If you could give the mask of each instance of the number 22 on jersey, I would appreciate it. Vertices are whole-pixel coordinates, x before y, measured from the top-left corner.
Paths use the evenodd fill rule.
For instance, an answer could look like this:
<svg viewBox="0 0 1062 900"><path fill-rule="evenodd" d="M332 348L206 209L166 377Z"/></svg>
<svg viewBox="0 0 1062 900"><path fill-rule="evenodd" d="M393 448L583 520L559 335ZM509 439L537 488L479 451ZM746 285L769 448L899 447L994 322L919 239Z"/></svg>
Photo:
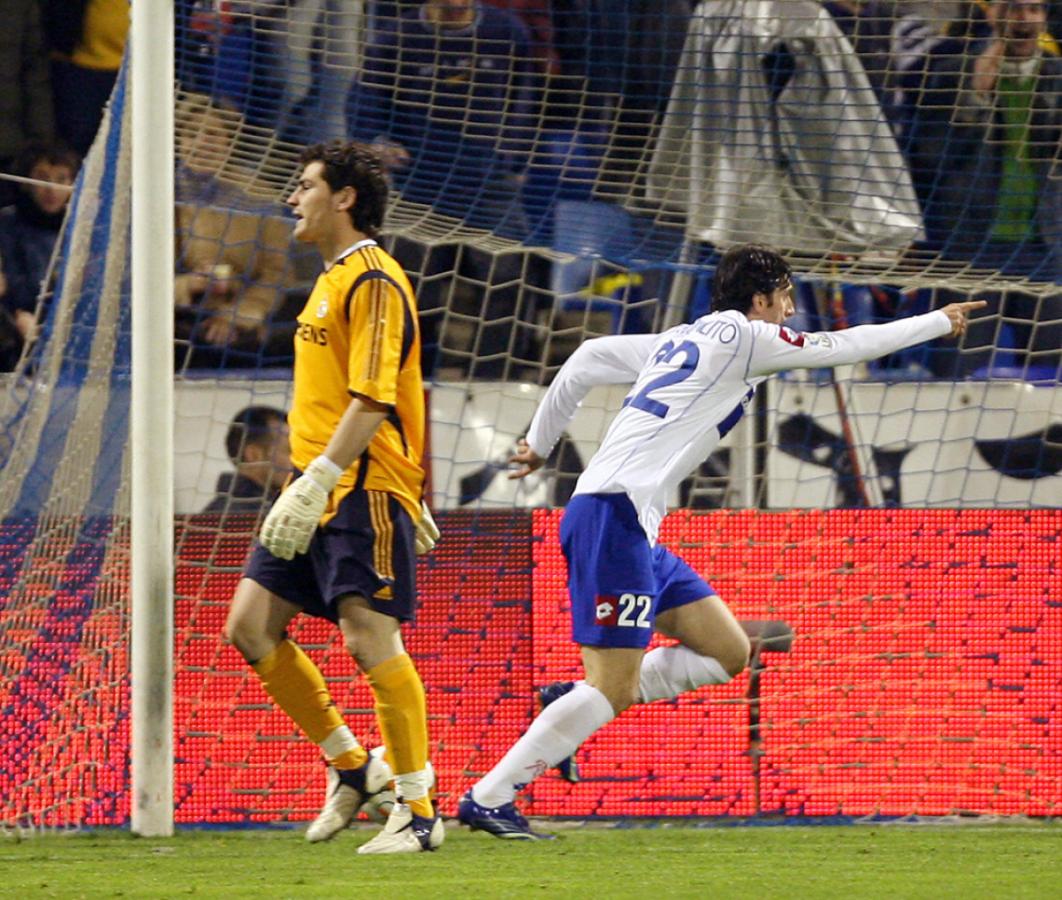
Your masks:
<svg viewBox="0 0 1062 900"><path fill-rule="evenodd" d="M676 345L671 341L667 341L655 355L654 366L670 364L681 356L681 361L676 368L671 368L649 381L640 391L625 398L623 405L628 405L660 418L665 418L670 410L669 405L652 396L653 393L685 380L693 374L699 361L700 351L696 344L690 341L684 341Z"/></svg>

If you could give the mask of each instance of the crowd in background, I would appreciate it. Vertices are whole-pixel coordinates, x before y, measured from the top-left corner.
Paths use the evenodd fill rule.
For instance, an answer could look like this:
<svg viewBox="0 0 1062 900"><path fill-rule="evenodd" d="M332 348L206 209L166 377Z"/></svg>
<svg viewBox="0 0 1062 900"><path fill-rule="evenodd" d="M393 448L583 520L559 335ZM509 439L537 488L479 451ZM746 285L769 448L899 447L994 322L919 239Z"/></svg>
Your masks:
<svg viewBox="0 0 1062 900"><path fill-rule="evenodd" d="M290 244L281 201L241 182L233 141L244 126L268 131L295 145L348 136L377 148L403 200L515 242L565 249L561 225L580 215L668 244L667 199L654 208L653 165L672 166L658 142L670 119L687 128L680 85L689 75L694 33L706 16L768 10L812 23L805 35L779 30L752 68L771 110L721 109L796 132L808 68L808 42L846 35L858 64L844 71L848 89L863 90L873 108L848 107L843 115L884 121L913 192L909 258L960 262L1041 283L1062 281L1062 62L1053 34L1062 34L1062 3L1039 0L764 0L425 0L393 3L380 0L178 0L177 13L178 112L177 321L180 366L283 364L290 351L291 322L312 276ZM95 133L121 60L128 22L127 0L20 0L0 41L0 171L64 183L72 178ZM465 324L462 375L512 378L514 359L542 366L541 315L558 293L557 267L541 254L489 252L471 244L397 239L391 248L416 281L422 313L428 373L448 364L442 320ZM35 298L65 204L30 185L0 180L0 289L10 355L35 332ZM990 364L993 346L1010 343L1014 361L1056 368L1062 339L1062 297L1047 291L988 294L991 314L970 329L967 350L931 367L937 375L967 375ZM917 311L928 297L887 287L846 287L832 309L852 323ZM799 324L831 328L831 323L808 286ZM663 300L670 276L646 271L639 276L641 296ZM648 328L661 324L651 315L612 318L605 328ZM726 50L714 35L704 71ZM710 298L693 292L690 313L710 308ZM714 250L710 237L695 255L710 265Z"/></svg>
<svg viewBox="0 0 1062 900"><path fill-rule="evenodd" d="M38 301L81 160L94 139L122 61L129 24L127 0L13 0L5 6L5 26L0 32L0 172L25 180L0 180L0 370L12 369L26 345L32 343L38 331Z"/></svg>

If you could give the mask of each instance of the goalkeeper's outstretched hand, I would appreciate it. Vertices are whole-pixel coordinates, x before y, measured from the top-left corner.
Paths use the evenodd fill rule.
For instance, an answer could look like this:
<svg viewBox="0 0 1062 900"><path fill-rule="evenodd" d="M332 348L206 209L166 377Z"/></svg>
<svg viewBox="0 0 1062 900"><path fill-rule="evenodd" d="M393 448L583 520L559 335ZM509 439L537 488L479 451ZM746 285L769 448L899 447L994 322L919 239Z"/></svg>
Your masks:
<svg viewBox="0 0 1062 900"><path fill-rule="evenodd" d="M277 498L264 521L260 536L261 543L270 553L279 558L288 560L307 551L314 532L327 505L329 495L334 488L342 471L326 457L320 456L311 462L304 473L297 479Z"/></svg>
<svg viewBox="0 0 1062 900"><path fill-rule="evenodd" d="M431 551L435 546L440 536L440 532L426 503L422 500L421 509L421 515L415 524L415 549L417 555L422 555Z"/></svg>

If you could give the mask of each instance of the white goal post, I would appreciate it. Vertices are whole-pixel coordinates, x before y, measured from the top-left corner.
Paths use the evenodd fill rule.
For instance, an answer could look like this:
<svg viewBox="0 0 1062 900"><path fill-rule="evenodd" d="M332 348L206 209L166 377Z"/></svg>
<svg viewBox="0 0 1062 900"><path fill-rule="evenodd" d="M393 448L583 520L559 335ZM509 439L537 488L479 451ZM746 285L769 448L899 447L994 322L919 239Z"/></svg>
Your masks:
<svg viewBox="0 0 1062 900"><path fill-rule="evenodd" d="M173 834L173 612L174 606L173 489L173 415L174 167L173 133L174 7L172 0L137 0L131 4L132 22L130 45L132 120L132 267L131 532L131 726L131 831L146 838Z"/></svg>

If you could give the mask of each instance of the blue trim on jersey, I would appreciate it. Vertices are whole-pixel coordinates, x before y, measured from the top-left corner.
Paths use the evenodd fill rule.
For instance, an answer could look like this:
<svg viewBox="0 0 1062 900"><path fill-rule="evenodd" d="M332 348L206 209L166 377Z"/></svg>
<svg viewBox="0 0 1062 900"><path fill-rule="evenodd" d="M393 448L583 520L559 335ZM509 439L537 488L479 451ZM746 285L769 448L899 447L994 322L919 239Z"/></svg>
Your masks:
<svg viewBox="0 0 1062 900"><path fill-rule="evenodd" d="M744 414L747 404L752 398L755 392L755 388L751 388L726 418L723 419L717 427L720 438L725 437L740 420Z"/></svg>
<svg viewBox="0 0 1062 900"><path fill-rule="evenodd" d="M568 564L568 583L571 605L573 640L580 645L619 648L645 648L651 640L657 614L715 594L714 590L681 559L662 546L651 546L629 497L622 493L576 495L568 504L560 528L561 547Z"/></svg>

